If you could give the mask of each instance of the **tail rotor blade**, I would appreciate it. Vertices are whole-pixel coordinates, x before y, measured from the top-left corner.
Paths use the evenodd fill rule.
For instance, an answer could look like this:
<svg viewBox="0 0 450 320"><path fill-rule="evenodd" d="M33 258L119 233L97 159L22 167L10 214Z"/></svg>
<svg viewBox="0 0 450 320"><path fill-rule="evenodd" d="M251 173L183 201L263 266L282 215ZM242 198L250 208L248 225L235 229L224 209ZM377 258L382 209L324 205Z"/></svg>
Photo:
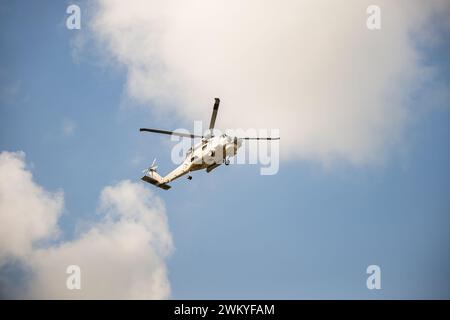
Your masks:
<svg viewBox="0 0 450 320"><path fill-rule="evenodd" d="M145 174L143 175L147 175L150 172L155 172L158 167L159 166L155 165L156 163L156 159L155 157L152 163L149 167L142 171Z"/></svg>

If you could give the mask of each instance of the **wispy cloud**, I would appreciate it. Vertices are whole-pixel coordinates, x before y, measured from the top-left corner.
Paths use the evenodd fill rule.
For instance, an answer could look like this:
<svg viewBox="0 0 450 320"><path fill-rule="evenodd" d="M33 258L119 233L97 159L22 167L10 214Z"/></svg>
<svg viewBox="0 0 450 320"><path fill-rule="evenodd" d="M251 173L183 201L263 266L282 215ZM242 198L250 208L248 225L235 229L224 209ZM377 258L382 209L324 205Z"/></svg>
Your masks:
<svg viewBox="0 0 450 320"><path fill-rule="evenodd" d="M63 120L62 127L62 131L64 136L73 136L75 132L76 126L75 122L72 120L67 118Z"/></svg>
<svg viewBox="0 0 450 320"><path fill-rule="evenodd" d="M0 88L0 101L7 102L11 102L17 100L19 97L20 92L21 88L21 83L20 81L16 81L11 83L2 85Z"/></svg>

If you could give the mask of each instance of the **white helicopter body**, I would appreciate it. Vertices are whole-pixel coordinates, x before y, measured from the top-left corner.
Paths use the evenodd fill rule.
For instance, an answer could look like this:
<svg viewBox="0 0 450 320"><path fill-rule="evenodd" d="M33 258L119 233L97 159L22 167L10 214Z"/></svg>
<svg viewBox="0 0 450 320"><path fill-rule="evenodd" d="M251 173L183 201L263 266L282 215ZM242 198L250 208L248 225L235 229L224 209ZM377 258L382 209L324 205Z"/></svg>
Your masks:
<svg viewBox="0 0 450 320"><path fill-rule="evenodd" d="M148 169L144 170L144 175L141 179L156 186L166 190L172 188L168 183L184 175L194 171L205 169L208 173L222 164L229 165L229 158L237 154L238 149L241 147L243 140L277 140L280 138L255 138L243 137L245 138L232 137L225 134L214 136L213 131L220 101L217 97L215 101L208 134L204 136L200 136L196 135L156 129L141 128L140 131L145 131L149 132L166 134L192 138L201 138L201 141L196 144L187 151L185 160L175 169L163 177L159 175L156 170L155 159L152 164ZM193 179L189 174L188 179Z"/></svg>

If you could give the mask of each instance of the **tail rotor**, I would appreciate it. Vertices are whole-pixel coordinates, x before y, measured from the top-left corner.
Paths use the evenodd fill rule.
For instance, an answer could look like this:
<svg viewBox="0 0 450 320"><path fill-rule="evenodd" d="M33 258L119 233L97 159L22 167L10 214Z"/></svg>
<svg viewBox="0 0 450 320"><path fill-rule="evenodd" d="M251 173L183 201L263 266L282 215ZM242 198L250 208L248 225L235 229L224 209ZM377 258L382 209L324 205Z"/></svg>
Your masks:
<svg viewBox="0 0 450 320"><path fill-rule="evenodd" d="M151 166L144 170L143 171L144 175L148 175L151 172L156 172L156 170L158 167L156 164L156 159L155 157L151 165Z"/></svg>

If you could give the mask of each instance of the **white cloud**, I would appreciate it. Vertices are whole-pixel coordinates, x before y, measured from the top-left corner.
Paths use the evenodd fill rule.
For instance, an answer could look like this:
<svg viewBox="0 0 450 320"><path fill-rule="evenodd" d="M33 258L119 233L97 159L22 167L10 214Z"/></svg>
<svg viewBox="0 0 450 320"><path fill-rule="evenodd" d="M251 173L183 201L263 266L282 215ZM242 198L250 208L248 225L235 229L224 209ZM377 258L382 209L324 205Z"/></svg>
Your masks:
<svg viewBox="0 0 450 320"><path fill-rule="evenodd" d="M76 126L74 121L69 119L64 119L62 125L62 131L64 136L73 136L75 132Z"/></svg>
<svg viewBox="0 0 450 320"><path fill-rule="evenodd" d="M322 160L344 159L354 163L365 163L377 158L391 144L399 140L411 114L409 95L433 75L430 70L422 66L413 38L427 39L427 24L432 13L450 9L446 1L432 1L380 0L375 3L381 7L382 27L380 31L370 31L366 28L367 8L373 1L258 1L157 1L139 0L126 2L118 0L98 0L92 26L100 45L127 69L127 91L130 97L169 113L175 111L187 120L201 119L208 120L213 96L220 96L223 100L217 124L221 128L279 128L282 137L281 151L284 156Z"/></svg>
<svg viewBox="0 0 450 320"><path fill-rule="evenodd" d="M25 258L31 254L33 246L37 241L56 236L58 231L57 222L63 207L63 196L62 192L51 193L46 191L33 181L31 172L27 170L24 160L25 156L24 152L1 152L0 157L0 266L8 260L8 257Z"/></svg>
<svg viewBox="0 0 450 320"><path fill-rule="evenodd" d="M62 209L62 194L49 194L32 181L31 173L25 169L24 154L2 152L0 159L0 171L2 178L0 186L1 212L0 265L6 263L9 257L18 258L32 271L27 280L27 292L21 292L22 297L61 299L81 298L86 299L96 298L103 299L113 298L122 299L161 299L168 298L170 294L170 286L167 275L166 258L171 253L173 246L163 202L148 189L141 184L123 181L103 189L98 210L103 216L101 221L93 224L84 232L71 241L64 242L58 245L34 248L32 243L38 239L48 237L56 228L57 219ZM66 268L70 265L78 265L81 269L81 290L67 290L66 285ZM27 193L31 190L32 200L9 196ZM34 231L36 219L33 215L39 215L41 227L38 232ZM28 235L29 230L33 231L32 236Z"/></svg>

